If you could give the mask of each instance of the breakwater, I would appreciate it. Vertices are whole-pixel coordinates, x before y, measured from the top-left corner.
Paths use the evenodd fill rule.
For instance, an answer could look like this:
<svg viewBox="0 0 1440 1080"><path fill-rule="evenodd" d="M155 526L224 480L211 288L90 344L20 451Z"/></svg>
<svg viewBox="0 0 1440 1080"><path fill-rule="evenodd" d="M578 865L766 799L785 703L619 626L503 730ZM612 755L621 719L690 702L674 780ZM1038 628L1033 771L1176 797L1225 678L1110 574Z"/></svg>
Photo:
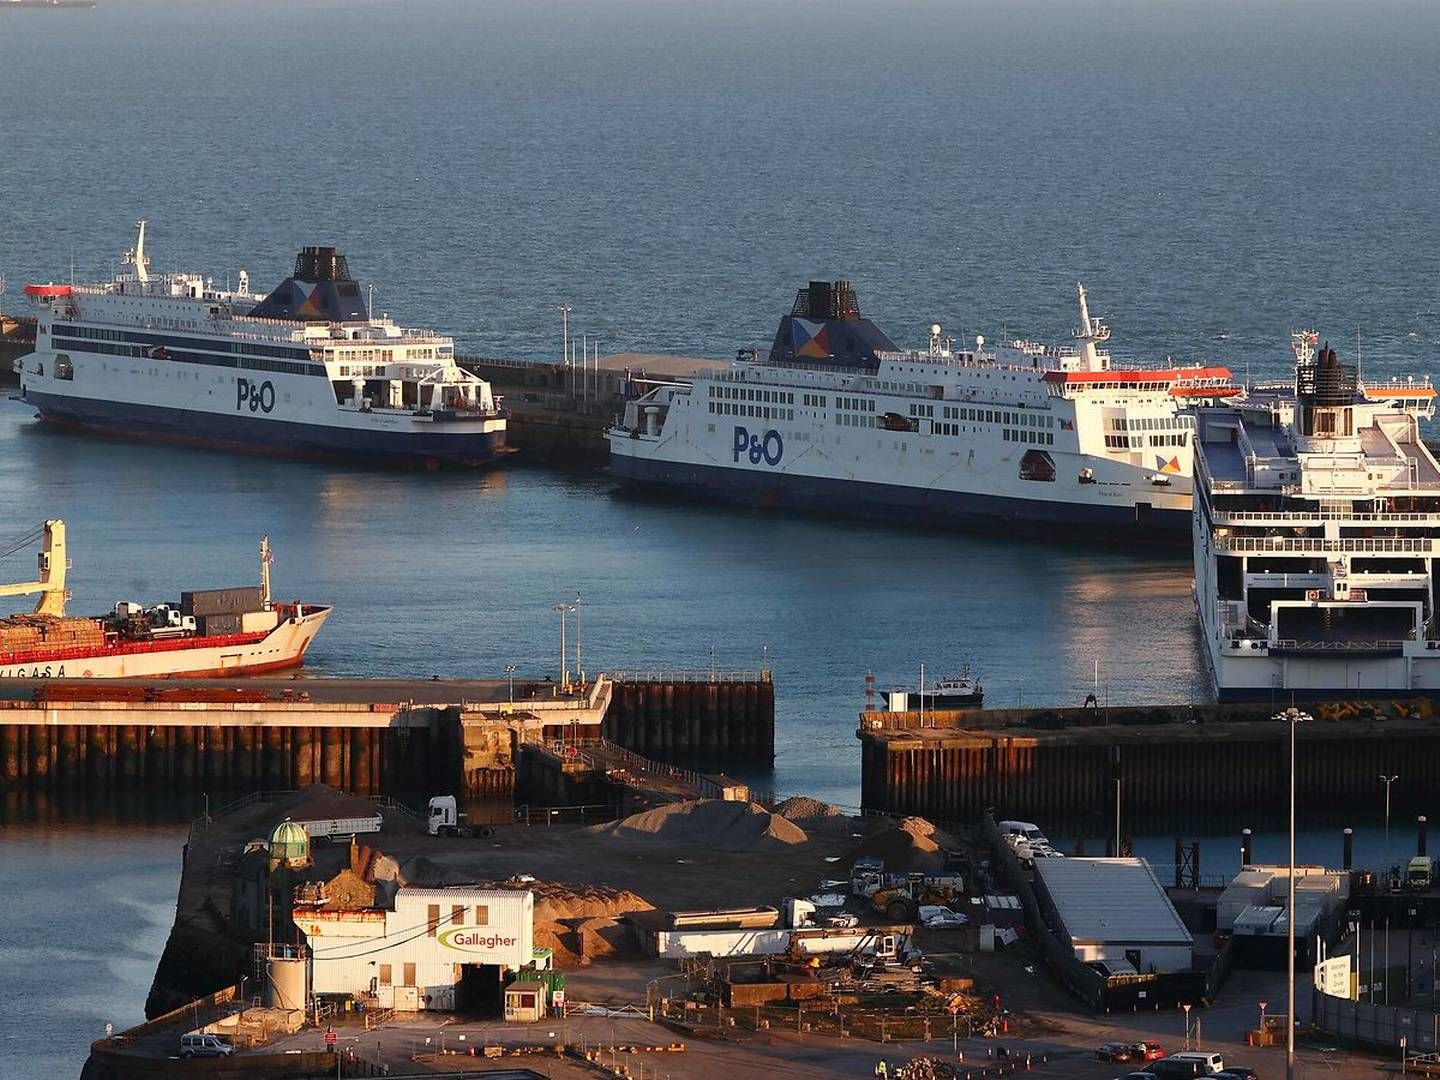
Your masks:
<svg viewBox="0 0 1440 1080"><path fill-rule="evenodd" d="M928 714L922 727L918 714L864 713L857 733L862 745L862 804L867 810L920 815L946 820L973 820L990 808L1000 817L1080 824L1113 816L1118 791L1123 817L1149 827L1208 828L1231 823L1263 827L1283 822L1288 802L1288 724L1272 719L1277 709L1262 705L1189 705L1128 709L1007 710ZM1394 813L1432 812L1431 797L1440 790L1440 712L1430 699L1314 705L1297 729L1297 801L1310 824L1343 823L1358 812L1374 813L1378 775L1404 774L1407 783L1394 791Z"/></svg>

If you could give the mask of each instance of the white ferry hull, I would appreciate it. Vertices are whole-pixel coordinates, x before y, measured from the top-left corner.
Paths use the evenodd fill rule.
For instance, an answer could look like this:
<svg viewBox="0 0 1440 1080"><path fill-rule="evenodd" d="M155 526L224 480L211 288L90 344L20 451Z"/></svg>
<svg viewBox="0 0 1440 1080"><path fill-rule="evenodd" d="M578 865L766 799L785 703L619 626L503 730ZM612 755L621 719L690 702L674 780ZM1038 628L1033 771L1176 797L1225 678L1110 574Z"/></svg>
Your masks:
<svg viewBox="0 0 1440 1080"><path fill-rule="evenodd" d="M328 380L282 372L265 372L263 379L226 372L218 375L199 366L160 361L120 360L67 350L73 377L56 379L56 354L37 351L21 360L21 399L35 407L40 418L59 427L144 441L159 441L266 454L413 465L484 466L506 454L504 419L424 419L405 413L337 409ZM265 391L254 409L239 383L254 383ZM316 416L329 416L329 423L315 422Z"/></svg>
<svg viewBox="0 0 1440 1080"><path fill-rule="evenodd" d="M21 399L34 406L40 419L60 428L141 441L173 443L213 449L300 458L336 459L427 467L438 465L482 468L511 452L505 445L505 430L469 430L453 434L438 424L427 425L429 431L390 417L363 428L282 420L261 420L191 409L87 398L72 394L52 394L26 387L21 391Z"/></svg>
<svg viewBox="0 0 1440 1080"><path fill-rule="evenodd" d="M1157 489L1148 502L1137 504L1127 489L1113 498L1098 495L1087 499L1080 492L1100 485L1084 485L1073 499L1028 497L999 490L984 491L854 477L839 478L798 471L771 471L685 462L644 455L645 444L622 437L612 437L610 472L626 486L641 492L659 492L762 508L828 514L897 523L960 529L1022 528L1040 530L1059 525L1078 527L1116 539L1143 539L1157 544L1182 545L1189 537L1191 516L1188 490ZM1111 485L1128 489L1128 484L1116 478Z"/></svg>
<svg viewBox="0 0 1440 1080"><path fill-rule="evenodd" d="M240 644L205 645L205 638L185 638L185 647L144 651L98 653L92 656L0 665L0 678L46 679L224 677L258 674L301 666L309 646L331 612L329 606L306 608L301 616L284 620L261 640Z"/></svg>

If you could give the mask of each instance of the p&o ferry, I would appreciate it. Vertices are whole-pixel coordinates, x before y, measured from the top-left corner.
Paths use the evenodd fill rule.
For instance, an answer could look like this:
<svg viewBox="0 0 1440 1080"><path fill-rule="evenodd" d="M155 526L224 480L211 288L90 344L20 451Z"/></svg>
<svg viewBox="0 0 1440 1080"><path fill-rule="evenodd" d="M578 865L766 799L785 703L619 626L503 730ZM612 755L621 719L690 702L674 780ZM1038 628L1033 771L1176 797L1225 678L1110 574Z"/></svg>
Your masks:
<svg viewBox="0 0 1440 1080"><path fill-rule="evenodd" d="M817 281L800 290L791 313L783 318L766 359L743 353L732 366L682 383L662 385L630 403L608 434L613 473L625 484L753 504L948 526L1087 527L1108 539L1184 543L1190 531L1194 406L1240 394L1227 368L1213 366L1117 367L1102 347L1111 330L1089 312L1086 290L1077 285L1080 323L1073 347L1058 348L1014 338L986 350L983 335L970 348L946 338L934 324L927 350L901 351L861 311L850 283Z"/></svg>
<svg viewBox="0 0 1440 1080"><path fill-rule="evenodd" d="M1358 365L1346 364L1310 330L1293 335L1294 385L1252 389L1243 401L1199 412L1194 532L1195 597L1208 662L1220 700L1356 697L1440 692L1440 583L1440 464L1422 438L1419 421L1434 416L1436 392L1428 377L1368 385L1359 380Z"/></svg>
<svg viewBox="0 0 1440 1080"><path fill-rule="evenodd" d="M93 617L66 616L68 562L64 521L52 518L38 530L11 543L0 554L10 555L37 539L42 539L37 580L0 586L0 597L40 594L33 613L0 618L0 678L50 679L212 677L253 674L298 666L332 609L325 605L272 602L270 595L270 551L268 538L261 539L260 585L182 593L178 602L147 606L127 601L117 602L112 612Z"/></svg>
<svg viewBox="0 0 1440 1080"><path fill-rule="evenodd" d="M37 347L15 362L23 399L53 424L123 436L277 454L425 466L489 464L506 452L506 419L488 383L457 366L452 338L399 327L387 316L374 317L361 284L351 277L345 256L332 247L306 247L297 258L293 273L267 295L249 293L248 274L240 271L238 289L220 289L209 279L186 273L151 274L144 246L146 222L141 220L135 248L124 257L129 269L99 285L28 284L23 290L38 310Z"/></svg>

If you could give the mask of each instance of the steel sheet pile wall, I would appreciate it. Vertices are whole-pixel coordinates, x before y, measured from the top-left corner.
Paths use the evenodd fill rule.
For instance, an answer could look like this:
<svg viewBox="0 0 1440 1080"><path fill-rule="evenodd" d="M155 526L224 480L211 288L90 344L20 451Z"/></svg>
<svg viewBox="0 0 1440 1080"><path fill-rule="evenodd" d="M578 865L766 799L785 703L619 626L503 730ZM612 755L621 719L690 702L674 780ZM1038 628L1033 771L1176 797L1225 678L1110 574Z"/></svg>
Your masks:
<svg viewBox="0 0 1440 1080"><path fill-rule="evenodd" d="M89 789L161 786L219 793L296 788L319 782L359 794L408 792L428 788L458 774L457 738L442 724L412 727L309 725L265 726L252 721L241 724L218 712L201 724L29 724L0 721L0 787L48 789L75 786Z"/></svg>
<svg viewBox="0 0 1440 1080"><path fill-rule="evenodd" d="M774 684L766 674L745 678L699 676L616 679L613 699L602 726L604 736L627 749L662 762L772 762L774 757Z"/></svg>
<svg viewBox="0 0 1440 1080"><path fill-rule="evenodd" d="M989 729L896 731L862 728L862 805L868 810L921 815L940 820L972 820L988 807L1005 817L1069 822L1112 815L1117 775L1125 818L1182 827L1188 820L1213 825L1240 814L1247 825L1262 826L1283 821L1287 788L1286 725L1267 719L1241 722L1092 727L1022 733ZM1427 794L1440 788L1440 721L1405 718L1318 720L1300 725L1296 796L1312 822L1341 823L1376 806L1375 775L1400 773L1407 784L1395 788L1395 814L1428 811Z"/></svg>

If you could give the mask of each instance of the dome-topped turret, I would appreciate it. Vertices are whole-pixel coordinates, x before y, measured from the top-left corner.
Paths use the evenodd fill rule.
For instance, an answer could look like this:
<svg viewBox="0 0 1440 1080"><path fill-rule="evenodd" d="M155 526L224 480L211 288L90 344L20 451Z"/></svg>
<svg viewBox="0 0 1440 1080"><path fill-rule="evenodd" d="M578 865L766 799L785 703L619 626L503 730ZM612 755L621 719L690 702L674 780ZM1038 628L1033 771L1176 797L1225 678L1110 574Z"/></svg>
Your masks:
<svg viewBox="0 0 1440 1080"><path fill-rule="evenodd" d="M298 869L310 865L310 837L303 827L287 818L276 826L271 834L269 842L270 866L272 870L281 865L291 869Z"/></svg>

